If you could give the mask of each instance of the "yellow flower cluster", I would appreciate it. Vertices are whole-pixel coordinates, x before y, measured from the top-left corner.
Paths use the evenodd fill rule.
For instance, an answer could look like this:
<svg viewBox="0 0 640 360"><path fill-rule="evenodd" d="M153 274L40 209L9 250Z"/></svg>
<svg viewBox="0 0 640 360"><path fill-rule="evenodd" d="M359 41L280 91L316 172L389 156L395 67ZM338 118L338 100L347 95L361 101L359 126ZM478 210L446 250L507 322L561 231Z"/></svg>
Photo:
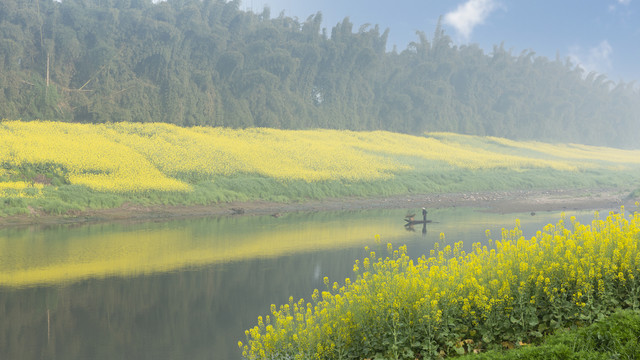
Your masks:
<svg viewBox="0 0 640 360"><path fill-rule="evenodd" d="M633 164L640 164L640 157L637 152L605 147L581 145L582 144L550 144L533 141L516 141L502 138L492 137L488 137L488 140L492 141L498 144L511 147L515 149L522 149L536 152L556 158L597 161Z"/></svg>
<svg viewBox="0 0 640 360"><path fill-rule="evenodd" d="M530 157L523 155L513 155L513 149L508 148L498 149L485 149L484 140L473 142L468 139L484 139L477 137L443 133L427 133L425 138L408 135L398 134L389 137L386 132L374 132L367 135L366 139L361 146L371 151L382 148L390 154L398 156L414 156L423 159L441 161L460 168L475 169L509 168L514 170L532 168L550 168L558 170L574 171L580 168L581 164L560 159L556 160L550 160Z"/></svg>
<svg viewBox="0 0 640 360"><path fill-rule="evenodd" d="M15 166L23 164L44 164L49 163L62 165L69 170L69 181L73 184L85 185L100 191L135 191L154 190L185 191L190 189L189 185L175 179L167 177L139 153L111 138L103 131L105 127L90 125L53 122L21 122L14 121L0 123L0 162Z"/></svg>
<svg viewBox="0 0 640 360"><path fill-rule="evenodd" d="M607 314L617 307L640 309L640 213L627 217L623 212L619 214L610 213L603 221L597 216L590 225L583 225L572 219L568 225L563 218L555 225L548 225L534 237L526 240L517 226L514 230L503 230L502 239L489 247L475 244L469 253L463 252L461 243L445 246L442 250L437 244L429 257L424 256L414 261L407 256L405 246L395 250L389 245L387 257L379 257L374 253L355 264L356 280L346 279L343 287L325 278L326 290L313 292L310 302L289 300L289 304L280 307L272 306L271 314L246 333L246 343L239 343L244 359L277 358L310 359L369 358L376 357L413 359L467 352L474 346L482 348L493 343L527 341L561 327L585 323Z"/></svg>
<svg viewBox="0 0 640 360"><path fill-rule="evenodd" d="M109 136L146 157L152 164L165 173L173 176L188 173L201 173L208 175L256 174L270 178L312 181L341 179L352 180L371 180L390 177L396 171L409 169L408 167L382 155L378 155L359 149L352 139L355 133L344 131L323 130L303 131L291 131L261 128L243 129L211 128L205 127L183 128L166 124L148 124L118 123L108 125Z"/></svg>
<svg viewBox="0 0 640 360"><path fill-rule="evenodd" d="M624 165L635 165L640 164L640 150L625 150L606 147L575 144L553 144L534 141L517 141L503 138L491 137L481 137L449 133L437 133L433 132L426 135L453 146L469 149L474 146L481 148L487 152L482 154L512 154L514 157L506 157L496 161L505 161L516 158L520 160L524 157L529 161L528 165L537 167L546 166L561 170L600 167L624 167ZM520 167L528 163L516 160L515 167Z"/></svg>
<svg viewBox="0 0 640 360"><path fill-rule="evenodd" d="M639 163L640 151L620 150L573 145L564 147L532 142L522 143L502 139L474 137L436 132L425 136L413 136L380 131L360 132L333 130L282 130L261 128L239 129L201 127L186 128L160 123L146 124L136 123L76 124L40 121L26 122L0 121L0 163L10 167L22 164L56 164L67 170L69 183L84 185L96 190L124 192L153 190L166 191L190 191L193 179L213 179L217 176L231 176L237 174L250 174L282 180L301 180L309 182L329 180L368 181L391 178L396 174L417 169L431 169L435 166L481 169L505 168L516 170L522 169L545 168L567 171L587 168L620 166Z"/></svg>

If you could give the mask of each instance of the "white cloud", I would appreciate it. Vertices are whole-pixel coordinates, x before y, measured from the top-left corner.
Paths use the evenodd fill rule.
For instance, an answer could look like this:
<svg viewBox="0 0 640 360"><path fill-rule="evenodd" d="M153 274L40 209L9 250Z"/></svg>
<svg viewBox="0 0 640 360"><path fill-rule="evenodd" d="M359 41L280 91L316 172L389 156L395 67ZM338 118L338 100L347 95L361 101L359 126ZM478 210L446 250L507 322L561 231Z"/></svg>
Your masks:
<svg viewBox="0 0 640 360"><path fill-rule="evenodd" d="M615 1L615 4L611 4L607 7L610 12L614 12L618 10L618 5L624 6L628 6L631 2L631 0L619 0Z"/></svg>
<svg viewBox="0 0 640 360"><path fill-rule="evenodd" d="M607 73L612 70L611 55L614 52L607 40L604 40L596 46L585 51L578 46L571 47L569 50L569 57L571 61L585 70L585 75L593 71L600 73Z"/></svg>
<svg viewBox="0 0 640 360"><path fill-rule="evenodd" d="M469 38L475 26L482 24L492 11L496 9L497 5L494 0L468 0L467 2L458 6L456 10L446 14L444 18L445 23L453 26L465 39Z"/></svg>

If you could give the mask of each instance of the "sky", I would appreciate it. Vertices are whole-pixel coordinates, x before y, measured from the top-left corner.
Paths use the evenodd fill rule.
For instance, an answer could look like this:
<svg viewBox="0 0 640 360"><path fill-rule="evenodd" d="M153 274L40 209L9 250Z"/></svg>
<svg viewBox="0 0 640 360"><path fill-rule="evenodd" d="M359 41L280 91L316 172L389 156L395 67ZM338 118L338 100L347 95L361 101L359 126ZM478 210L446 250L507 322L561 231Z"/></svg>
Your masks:
<svg viewBox="0 0 640 360"><path fill-rule="evenodd" d="M640 0L408 0L382 1L378 0L242 0L241 9L260 13L265 6L270 7L272 19L284 11L285 16L296 17L302 23L311 15L321 11L323 18L323 26L330 35L331 28L348 16L355 32L364 24L379 25L381 30L390 29L387 45L391 50L394 44L399 52L405 49L411 41L417 41L416 31L423 31L431 40L438 20L441 15L443 28L455 45L477 44L487 54L491 54L494 45L504 43L504 47L517 57L522 51L534 51L536 56L543 56L555 61L557 54L562 59L570 58L574 64L579 64L585 71L585 75L592 71L604 74L611 80L629 82L636 80L640 83Z"/></svg>

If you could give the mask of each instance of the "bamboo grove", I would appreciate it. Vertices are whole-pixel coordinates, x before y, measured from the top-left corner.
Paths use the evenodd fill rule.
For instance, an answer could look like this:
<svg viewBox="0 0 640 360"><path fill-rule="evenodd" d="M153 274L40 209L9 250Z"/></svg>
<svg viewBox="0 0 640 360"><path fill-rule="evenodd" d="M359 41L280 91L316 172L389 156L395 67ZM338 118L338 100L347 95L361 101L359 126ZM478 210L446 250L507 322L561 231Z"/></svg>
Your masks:
<svg viewBox="0 0 640 360"><path fill-rule="evenodd" d="M58 120L88 123L115 122L163 122L186 126L265 127L288 129L325 128L359 130L384 130L414 134L437 131L548 141L560 141L633 148L639 130L640 98L632 83L614 82L599 73L584 74L580 68L566 60L536 56L532 49L513 55L506 45L496 45L489 55L475 45L455 46L438 24L431 39L422 31L406 49L390 49L387 39L390 30L364 24L358 28L347 18L329 29L323 27L321 12L302 21L281 14L274 18L267 7L260 13L240 10L240 0L172 0L155 3L150 0L46 0L26 1L7 0L0 3L0 88L0 118Z"/></svg>

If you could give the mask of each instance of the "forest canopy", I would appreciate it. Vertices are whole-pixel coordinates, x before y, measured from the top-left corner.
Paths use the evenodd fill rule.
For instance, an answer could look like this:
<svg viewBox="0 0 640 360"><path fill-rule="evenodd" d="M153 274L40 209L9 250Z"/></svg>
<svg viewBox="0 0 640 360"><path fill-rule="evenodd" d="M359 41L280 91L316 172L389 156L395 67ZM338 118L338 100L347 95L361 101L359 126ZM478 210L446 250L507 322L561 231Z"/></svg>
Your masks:
<svg viewBox="0 0 640 360"><path fill-rule="evenodd" d="M266 127L286 129L322 128L360 130L384 130L414 134L430 130L543 141L572 142L619 147L635 147L640 128L640 93L633 83L613 82L603 74L587 73L568 60L543 58L528 50L517 54L497 44L489 55L476 45L455 46L438 24L431 38L421 31L405 50L386 51L388 31L367 24L356 29L347 17L329 30L322 28L322 13L313 14L303 21L281 14L274 18L267 7L260 13L240 10L239 0L170 0L155 4L150 0L2 0L0 10L0 118L29 120L36 119L90 123L117 122L165 122L183 126Z"/></svg>

